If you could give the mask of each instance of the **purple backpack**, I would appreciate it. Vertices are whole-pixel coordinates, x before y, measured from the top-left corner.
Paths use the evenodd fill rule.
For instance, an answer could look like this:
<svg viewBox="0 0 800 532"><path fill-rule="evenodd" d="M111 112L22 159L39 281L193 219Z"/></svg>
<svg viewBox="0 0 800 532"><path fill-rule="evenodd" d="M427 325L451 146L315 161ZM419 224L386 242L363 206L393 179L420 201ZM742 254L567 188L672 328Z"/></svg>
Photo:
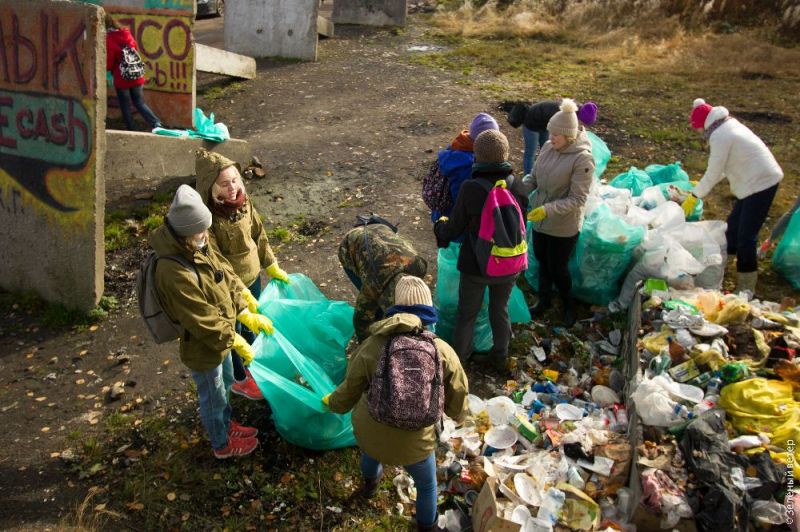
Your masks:
<svg viewBox="0 0 800 532"><path fill-rule="evenodd" d="M490 188L482 210L477 241L474 249L482 275L489 277L498 277L514 274L526 270L528 265L527 258L526 226L524 217L517 201L507 189L507 182L501 179Z"/></svg>
<svg viewBox="0 0 800 532"><path fill-rule="evenodd" d="M444 408L443 366L434 342L435 336L427 331L392 336L386 343L379 358L375 374L369 387L368 398L369 413L375 420L390 426L407 430L418 430L434 424L441 419Z"/></svg>

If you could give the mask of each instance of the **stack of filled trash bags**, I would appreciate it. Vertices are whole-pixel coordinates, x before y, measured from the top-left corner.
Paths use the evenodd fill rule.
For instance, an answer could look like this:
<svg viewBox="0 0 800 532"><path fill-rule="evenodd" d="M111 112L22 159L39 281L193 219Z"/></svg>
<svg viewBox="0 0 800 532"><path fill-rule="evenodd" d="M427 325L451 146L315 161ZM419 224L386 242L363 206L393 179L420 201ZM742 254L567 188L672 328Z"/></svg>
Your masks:
<svg viewBox="0 0 800 532"><path fill-rule="evenodd" d="M668 288L663 281L649 280L643 288L646 299L634 324L642 326L634 361L638 369L630 384L631 442L635 447L633 492L640 495L641 510L660 516L660 528L675 527L682 518L692 519L699 530L745 530L750 525L760 528L782 525L798 530L792 509L800 500L793 489L793 467L800 455L794 444L800 437L800 359L795 357L800 345L800 310L789 297L780 303L746 299L748 294L735 295L700 289L682 291Z"/></svg>
<svg viewBox="0 0 800 532"><path fill-rule="evenodd" d="M626 302L630 300L637 282L650 277L664 278L673 286L681 288L719 288L723 279L726 256L725 235L726 224L721 221L700 221L704 204L699 200L690 217L685 215L680 205L695 186L678 161L669 165L651 164L643 170L633 167L605 184L598 173L587 202L584 220L576 247L569 264L575 297L590 304L611 305L612 310L624 310ZM534 291L538 290L538 262L533 253L533 232L528 228L529 266L524 276ZM611 155L606 146L595 159L596 167L604 169ZM593 149L605 146L601 139L595 138Z"/></svg>

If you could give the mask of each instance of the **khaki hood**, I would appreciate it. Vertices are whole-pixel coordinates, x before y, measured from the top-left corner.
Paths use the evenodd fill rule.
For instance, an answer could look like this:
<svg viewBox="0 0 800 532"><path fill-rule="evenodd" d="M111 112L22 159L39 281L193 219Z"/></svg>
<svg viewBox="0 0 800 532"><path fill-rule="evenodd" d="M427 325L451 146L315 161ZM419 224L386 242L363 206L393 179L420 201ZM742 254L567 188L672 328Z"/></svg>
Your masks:
<svg viewBox="0 0 800 532"><path fill-rule="evenodd" d="M235 166L241 173L241 166L237 163L216 152L210 152L204 149L201 149L196 152L195 174L197 179L196 184L196 189L201 196L203 201L207 206L212 185L214 184L220 171L231 166Z"/></svg>
<svg viewBox="0 0 800 532"><path fill-rule="evenodd" d="M369 328L370 335L381 335L386 336L410 332L423 328L422 323L419 317L408 313L399 313L390 317L372 324Z"/></svg>

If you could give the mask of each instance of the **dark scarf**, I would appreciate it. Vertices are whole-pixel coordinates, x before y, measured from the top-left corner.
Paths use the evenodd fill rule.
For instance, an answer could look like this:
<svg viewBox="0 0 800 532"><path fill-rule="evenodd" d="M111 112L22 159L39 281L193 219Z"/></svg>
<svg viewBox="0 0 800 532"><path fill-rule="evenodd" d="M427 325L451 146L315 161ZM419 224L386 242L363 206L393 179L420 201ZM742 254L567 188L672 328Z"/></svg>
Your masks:
<svg viewBox="0 0 800 532"><path fill-rule="evenodd" d="M703 133L703 138L706 143L708 142L712 133L728 120L732 117L727 116L713 122Z"/></svg>
<svg viewBox="0 0 800 532"><path fill-rule="evenodd" d="M500 163L475 163L472 167L472 178L487 177L499 177L504 178L512 174L513 170L513 166L508 162L504 162Z"/></svg>
<svg viewBox="0 0 800 532"><path fill-rule="evenodd" d="M436 307L424 305L395 305L386 310L386 316L389 317L399 313L405 313L412 314L420 318L423 324L427 326L436 323L438 320L438 314L435 308Z"/></svg>
<svg viewBox="0 0 800 532"><path fill-rule="evenodd" d="M241 188L235 200L231 202L227 200L221 203L211 198L209 202L211 211L219 216L235 222L244 214L248 211L245 206L247 196L244 190Z"/></svg>

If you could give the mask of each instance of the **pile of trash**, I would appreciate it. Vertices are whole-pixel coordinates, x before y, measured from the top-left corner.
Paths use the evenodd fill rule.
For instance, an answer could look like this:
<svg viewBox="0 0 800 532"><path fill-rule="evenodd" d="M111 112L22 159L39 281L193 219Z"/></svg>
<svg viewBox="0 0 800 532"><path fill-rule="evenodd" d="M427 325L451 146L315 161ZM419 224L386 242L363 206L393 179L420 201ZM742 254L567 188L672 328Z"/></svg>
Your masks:
<svg viewBox="0 0 800 532"><path fill-rule="evenodd" d="M565 329L557 328L548 337L536 332L536 324L525 327L531 347L527 358L519 361L514 373L516 379L507 381L494 397L485 400L475 395L468 396L469 415L460 427L448 419L444 421L437 457L442 507L447 509L441 517L439 525L451 531L462 530L471 526L474 531L499 530L550 531L560 526L576 530L625 530L635 504L628 484L633 451L627 437L628 419L623 395L625 379L620 370L622 333L618 328L606 335L595 322L583 340Z"/></svg>
<svg viewBox="0 0 800 532"><path fill-rule="evenodd" d="M695 211L687 218L680 205L695 186L678 162L667 165L652 164L642 170L632 167L629 171L614 177L608 185L596 180L587 202L585 217L575 251L569 263L575 297L591 304L608 305L615 311L627 308L637 282L650 277L665 278L672 287L687 289L698 287L717 289L721 287L726 257L725 223L721 221L698 221L702 215L702 201L698 201ZM538 264L532 250L534 235L528 226L529 268L524 275L534 291L538 291Z"/></svg>
<svg viewBox="0 0 800 532"><path fill-rule="evenodd" d="M796 401L800 382L800 358L795 358L800 345L800 308L789 297L778 303L748 299L748 293L724 295L714 290L682 291L668 288L663 281L649 280L642 291L649 296L642 306L638 346L632 353L638 371L632 381L629 407L635 420L630 432L639 484L632 487L634 493L641 493L641 508L661 517L661 528L675 527L681 519L692 518L699 530L746 530L749 522L759 528L796 523L788 509L800 503L789 482L793 465L800 457L794 443L800 438L800 402Z"/></svg>

